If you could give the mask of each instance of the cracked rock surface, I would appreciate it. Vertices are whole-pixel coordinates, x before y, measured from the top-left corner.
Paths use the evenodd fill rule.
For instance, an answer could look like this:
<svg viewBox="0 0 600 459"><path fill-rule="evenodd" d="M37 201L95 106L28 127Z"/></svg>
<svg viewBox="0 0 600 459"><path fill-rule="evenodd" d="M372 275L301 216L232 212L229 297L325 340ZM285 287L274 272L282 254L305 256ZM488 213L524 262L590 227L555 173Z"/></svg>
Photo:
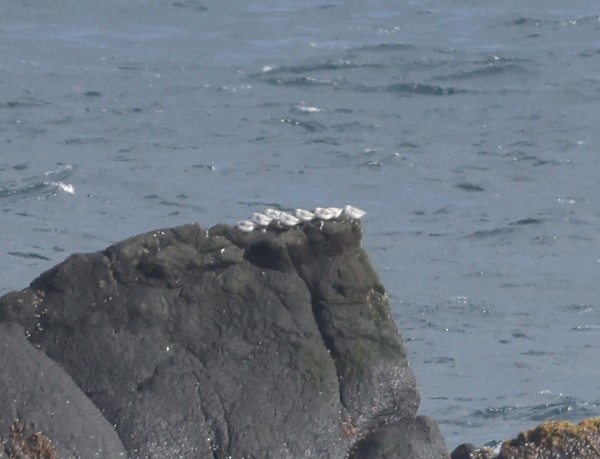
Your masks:
<svg viewBox="0 0 600 459"><path fill-rule="evenodd" d="M361 233L359 222L343 220L305 224L286 231L274 229L244 233L222 224L207 231L194 224L137 235L97 253L75 254L34 280L28 288L0 298L0 322L26 357L8 363L18 377L0 380L0 389L17 384L21 392L0 415L0 426L10 426L22 413L62 451L80 451L88 436L85 422L99 426L83 457L119 457L124 449L130 458L378 458L449 458L435 421L416 415L420 397L381 284L360 245ZM80 411L57 411L49 404L22 406L34 397L68 398ZM43 366L51 367L57 378L49 392L42 392L36 375ZM33 367L19 367L19 360L42 362ZM64 431L74 430L72 436L58 434L57 425ZM101 420L91 422L91 412Z"/></svg>

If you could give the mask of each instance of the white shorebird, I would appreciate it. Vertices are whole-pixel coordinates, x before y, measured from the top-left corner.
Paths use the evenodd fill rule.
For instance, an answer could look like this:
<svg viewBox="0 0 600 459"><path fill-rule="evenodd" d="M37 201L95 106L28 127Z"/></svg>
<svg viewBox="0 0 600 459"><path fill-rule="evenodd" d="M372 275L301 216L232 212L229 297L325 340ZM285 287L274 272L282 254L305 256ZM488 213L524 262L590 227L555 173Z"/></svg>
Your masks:
<svg viewBox="0 0 600 459"><path fill-rule="evenodd" d="M242 232L247 233L252 232L256 227L256 226L252 221L248 220L241 220L236 224L236 228Z"/></svg>
<svg viewBox="0 0 600 459"><path fill-rule="evenodd" d="M330 211L334 214L334 217L332 218L338 218L342 215L343 211L343 208L329 207L326 209Z"/></svg>
<svg viewBox="0 0 600 459"><path fill-rule="evenodd" d="M330 220L334 218L336 218L336 213L329 208L324 208L318 207L314 209L314 214L317 219L322 220Z"/></svg>
<svg viewBox="0 0 600 459"><path fill-rule="evenodd" d="M281 211L279 210L274 209L270 208L267 208L263 213L263 214L272 219L278 219L281 214Z"/></svg>
<svg viewBox="0 0 600 459"><path fill-rule="evenodd" d="M251 216L249 220L254 223L257 227L265 228L270 224L273 219L262 213L255 213Z"/></svg>
<svg viewBox="0 0 600 459"><path fill-rule="evenodd" d="M303 209L295 209L295 214L298 219L303 222L308 222L312 221L315 217L314 213L311 212Z"/></svg>
<svg viewBox="0 0 600 459"><path fill-rule="evenodd" d="M288 227L292 227L297 225L300 223L300 219L299 219L293 215L290 214L283 211L280 215L278 220L281 225Z"/></svg>
<svg viewBox="0 0 600 459"><path fill-rule="evenodd" d="M356 220L361 219L365 214L366 216L366 212L358 208L354 207L350 205L346 205L345 207L344 205L343 211L344 215L352 219Z"/></svg>

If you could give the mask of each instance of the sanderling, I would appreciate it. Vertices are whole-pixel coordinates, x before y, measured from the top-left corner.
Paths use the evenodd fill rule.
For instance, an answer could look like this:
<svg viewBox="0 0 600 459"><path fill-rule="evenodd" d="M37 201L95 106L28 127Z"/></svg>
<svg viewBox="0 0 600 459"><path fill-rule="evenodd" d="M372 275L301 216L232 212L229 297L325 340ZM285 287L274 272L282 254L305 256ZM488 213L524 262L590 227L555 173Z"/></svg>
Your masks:
<svg viewBox="0 0 600 459"><path fill-rule="evenodd" d="M262 213L253 213L249 220L254 223L257 227L266 228L271 222L272 220L273 219Z"/></svg>
<svg viewBox="0 0 600 459"><path fill-rule="evenodd" d="M256 226L252 221L248 220L241 220L236 224L236 228L241 231L245 233L246 233L250 232L254 230Z"/></svg>
<svg viewBox="0 0 600 459"><path fill-rule="evenodd" d="M329 207L326 209L330 211L334 214L334 217L332 218L338 218L342 215L343 211L343 208Z"/></svg>
<svg viewBox="0 0 600 459"><path fill-rule="evenodd" d="M291 227L295 226L300 223L300 219L299 219L293 215L290 214L283 211L280 215L278 220L280 224L287 227Z"/></svg>
<svg viewBox="0 0 600 459"><path fill-rule="evenodd" d="M324 208L318 207L314 209L314 213L315 217L321 220L330 220L336 217L335 212L334 212L329 208Z"/></svg>
<svg viewBox="0 0 600 459"><path fill-rule="evenodd" d="M305 222L309 222L313 220L315 217L314 213L311 212L303 209L296 209L295 212L296 217L301 221Z"/></svg>
<svg viewBox="0 0 600 459"><path fill-rule="evenodd" d="M278 219L281 213L281 211L276 209L268 208L263 213L263 214L272 219Z"/></svg>
<svg viewBox="0 0 600 459"><path fill-rule="evenodd" d="M357 220L361 218L365 215L366 215L366 212L358 208L349 205L345 205L347 206L344 206L343 211L344 215L352 219L356 219Z"/></svg>

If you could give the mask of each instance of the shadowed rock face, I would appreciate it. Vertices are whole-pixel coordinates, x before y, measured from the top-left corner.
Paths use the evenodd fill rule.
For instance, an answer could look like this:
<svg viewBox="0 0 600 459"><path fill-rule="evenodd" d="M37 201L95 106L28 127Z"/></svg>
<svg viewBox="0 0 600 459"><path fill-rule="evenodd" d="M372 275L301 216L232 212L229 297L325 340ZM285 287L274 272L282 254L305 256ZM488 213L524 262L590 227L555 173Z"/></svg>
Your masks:
<svg viewBox="0 0 600 459"><path fill-rule="evenodd" d="M139 235L96 253L74 255L36 279L29 288L0 298L0 323L17 323L43 359L55 360L116 431L91 457L115 457L121 442L130 458L226 457L251 458L448 458L444 442L433 420L415 416L420 399L381 284L360 245L361 231L358 222L346 220L302 225L291 230L242 233L224 224L205 231L195 224ZM36 417L35 426L45 433L58 420L45 411ZM16 383L39 397L39 386L30 386L23 374ZM55 386L54 390L67 398L76 390L67 384ZM76 418L60 419L64 426L79 424ZM11 425L16 414L4 415L3 425ZM81 442L79 435L61 442Z"/></svg>
<svg viewBox="0 0 600 459"><path fill-rule="evenodd" d="M69 375L55 362L28 342L22 327L13 323L0 323L0 458L39 459L49 459L78 457L83 458L126 457L125 449L113 427L104 417L100 411L81 391Z"/></svg>

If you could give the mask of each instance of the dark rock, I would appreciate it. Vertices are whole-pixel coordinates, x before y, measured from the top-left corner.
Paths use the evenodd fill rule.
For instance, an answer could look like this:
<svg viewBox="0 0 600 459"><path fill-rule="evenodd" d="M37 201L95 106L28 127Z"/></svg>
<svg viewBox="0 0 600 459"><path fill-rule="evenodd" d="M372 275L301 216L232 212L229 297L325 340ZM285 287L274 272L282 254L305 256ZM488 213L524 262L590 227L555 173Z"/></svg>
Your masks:
<svg viewBox="0 0 600 459"><path fill-rule="evenodd" d="M431 419L420 415L415 419L407 419L386 425L375 431L371 432L360 440L355 446L353 452L349 455L349 459L359 459L380 458L391 459L414 458L447 459L446 447L436 423Z"/></svg>
<svg viewBox="0 0 600 459"><path fill-rule="evenodd" d="M451 459L490 459L495 455L491 449L486 447L478 448L472 444L468 443L469 444L462 444L457 447L452 451L451 455Z"/></svg>
<svg viewBox="0 0 600 459"><path fill-rule="evenodd" d="M29 457L25 455L19 456L17 452L37 449L50 451L50 443L60 458L74 457L91 458L112 457L126 457L125 450L113 428L94 405L61 368L58 364L28 342L20 325L0 322L0 408L0 438L9 457Z"/></svg>
<svg viewBox="0 0 600 459"><path fill-rule="evenodd" d="M223 224L204 232L197 224L141 234L96 253L74 255L40 276L26 289L0 298L0 322L15 322L24 328L30 342L61 366L115 428L130 458L224 457L275 458L449 458L442 438L434 422L416 415L419 399L414 377L408 366L405 351L390 313L384 289L360 246L361 231L359 223L347 220L302 225L294 229L244 233ZM79 447L80 438L73 435L71 448ZM23 379L37 370L27 369ZM40 413L42 425L48 414Z"/></svg>
<svg viewBox="0 0 600 459"><path fill-rule="evenodd" d="M581 421L578 425L563 421L553 421L542 423L534 429L520 433L515 439L504 441L496 451L489 448L477 448L469 444L460 445L452 452L451 459L596 459L600 457L600 418L593 418Z"/></svg>

